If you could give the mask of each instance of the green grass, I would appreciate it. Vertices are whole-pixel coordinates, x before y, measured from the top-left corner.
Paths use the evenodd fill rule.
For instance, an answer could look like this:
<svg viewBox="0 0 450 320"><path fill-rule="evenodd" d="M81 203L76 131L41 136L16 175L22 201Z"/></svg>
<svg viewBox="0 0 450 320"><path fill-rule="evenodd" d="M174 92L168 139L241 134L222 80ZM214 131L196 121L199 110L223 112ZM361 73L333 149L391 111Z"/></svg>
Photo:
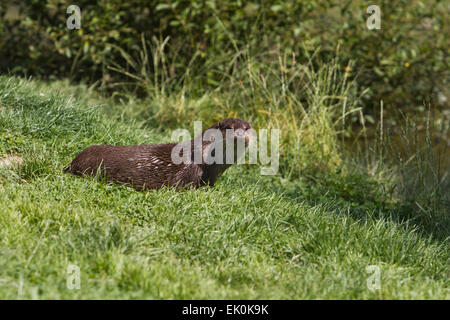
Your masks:
<svg viewBox="0 0 450 320"><path fill-rule="evenodd" d="M108 184L93 178L83 179L62 173L63 167L85 146L99 143L122 144L155 143L169 140L169 133L146 129L120 112L121 105L92 97L86 88L61 86L59 91L52 85L2 76L0 80L0 157L13 153L22 156L25 162L19 170L0 168L0 299L102 299L106 298L145 299L378 299L450 299L449 264L450 252L447 239L436 237L418 224L413 225L395 217L396 206L375 193L375 199L369 197L360 203L354 200L374 188L366 186L370 179L364 176L335 173L332 177L346 177L343 183L330 184L297 178L287 179L281 176L260 176L258 168L251 166L233 166L221 177L215 187L177 192L168 188L150 192L139 192L124 186ZM372 264L381 269L381 285L380 290L370 291L366 283L371 274L365 270ZM67 286L67 269L70 264L80 267L81 288L70 290ZM339 192L325 196L331 189Z"/></svg>

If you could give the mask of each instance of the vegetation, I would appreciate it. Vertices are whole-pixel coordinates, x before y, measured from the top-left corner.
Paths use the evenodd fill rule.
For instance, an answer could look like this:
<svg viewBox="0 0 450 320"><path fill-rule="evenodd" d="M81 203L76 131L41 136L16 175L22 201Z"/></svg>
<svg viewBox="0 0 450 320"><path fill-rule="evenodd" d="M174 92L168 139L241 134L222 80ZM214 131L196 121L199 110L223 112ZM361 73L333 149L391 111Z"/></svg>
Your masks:
<svg viewBox="0 0 450 320"><path fill-rule="evenodd" d="M384 100L386 109L393 113L398 109L411 111L422 107L424 100L436 106L446 106L440 97L448 97L449 61L447 50L449 12L445 1L437 0L396 1L395 7L390 0L376 1L382 11L382 30L368 30L365 23L368 18L367 1L345 1L311 0L294 2L266 1L193 1L179 0L157 1L138 0L128 1L113 0L93 2L85 0L76 1L82 12L82 29L69 31L66 25L68 3L61 0L28 0L14 6L3 6L0 10L0 58L2 71L10 71L26 75L36 75L50 79L57 77L69 77L74 80L98 81L106 91L116 91L116 83L124 80L122 76L107 67L125 63L121 51L140 56L142 34L147 41L168 41L163 49L167 75L174 81L182 81L188 65L189 76L195 78L195 90L200 91L216 87L230 75L242 69L236 67L244 56L241 50L248 46L252 57L268 62L278 59L279 51L295 57L299 63L314 54L327 62L336 56L336 46L340 46L339 57L343 67L351 60L355 63L348 76L357 79L359 94L369 87L360 106L373 114L378 110L380 100ZM158 71L153 61L149 61L149 70Z"/></svg>
<svg viewBox="0 0 450 320"><path fill-rule="evenodd" d="M153 130L143 129L142 125L123 113L123 105L113 105L82 87L73 87L63 83L44 84L7 77L0 77L0 141L3 154L19 154L25 162L19 167L0 168L0 276L2 280L0 294L2 298L383 298L449 298L448 267L448 230L435 230L417 215L412 221L401 215L400 203L389 198L379 181L358 170L343 174L348 167L341 165L324 181L325 173L288 179L281 176L260 176L258 168L247 166L235 166L212 188L179 192L169 189L152 192L139 192L127 187L109 184L94 178L82 179L63 173L62 169L78 151L90 144L99 143L122 144L156 143L169 140L169 135ZM366 283L371 274L365 270L370 265L377 265L382 273L380 290L369 291ZM71 290L67 288L68 267L73 264L80 268L81 288ZM100 115L105 109L110 117Z"/></svg>
<svg viewBox="0 0 450 320"><path fill-rule="evenodd" d="M448 58L446 54L448 11L443 1L399 1L394 8L388 1L379 1L382 11L382 31L366 29L366 2L303 1L296 3L227 1L223 2L157 1L101 1L96 7L87 1L78 1L83 17L80 31L66 29L66 2L29 0L15 6L17 14L11 12L11 7L0 7L0 64L0 90L0 298L37 298L260 299L352 299L449 299L450 183L450 115L448 109ZM262 176L257 165L232 166L213 188L177 192L169 188L141 193L125 186L110 184L94 177L81 179L61 171L81 149L92 144L134 144L167 142L175 128L193 129L193 120L203 120L205 126L226 117L241 117L258 129L281 129L279 174ZM80 267L81 289L69 289L70 265ZM368 285L372 275L370 265L380 269L381 285L372 291Z"/></svg>

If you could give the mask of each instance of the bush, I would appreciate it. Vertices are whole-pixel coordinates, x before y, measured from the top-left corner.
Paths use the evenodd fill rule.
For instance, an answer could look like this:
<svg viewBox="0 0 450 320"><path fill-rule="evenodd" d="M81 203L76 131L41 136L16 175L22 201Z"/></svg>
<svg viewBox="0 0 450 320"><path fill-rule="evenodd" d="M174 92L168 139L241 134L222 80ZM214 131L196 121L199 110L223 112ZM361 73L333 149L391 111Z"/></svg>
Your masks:
<svg viewBox="0 0 450 320"><path fill-rule="evenodd" d="M272 0L261 3L236 0L223 2L209 1L201 2L176 0L160 1L101 1L94 6L91 1L81 0L76 3L82 11L82 29L69 31L66 26L67 1L57 0L46 1L26 0L19 5L21 20L7 16L7 8L3 7L0 12L3 21L0 25L0 50L1 70L47 78L64 77L92 82L100 80L104 88L114 88L114 82L124 81L124 76L107 68L112 65L127 65L122 52L140 54L142 33L146 39L170 39L164 53L168 67L167 74L177 80L186 75L187 68L201 91L207 86L216 87L234 69L229 69L230 59L237 59L243 48L248 47L253 56L282 48L295 54L299 62L308 58L303 53L319 55L323 60L333 59L337 45L345 66L348 60L357 61L351 75L356 78L361 92L366 88L370 88L362 104L365 109L374 111L382 98L386 107L392 109L422 106L424 100L446 104L448 94L449 62L446 50L448 11L444 2L439 0L419 1L397 1L395 6L388 0L378 1L382 15L381 30L368 30L366 26L366 1L339 1L309 0L296 3ZM154 66L150 60L149 71L155 73ZM268 54L267 59L277 58Z"/></svg>

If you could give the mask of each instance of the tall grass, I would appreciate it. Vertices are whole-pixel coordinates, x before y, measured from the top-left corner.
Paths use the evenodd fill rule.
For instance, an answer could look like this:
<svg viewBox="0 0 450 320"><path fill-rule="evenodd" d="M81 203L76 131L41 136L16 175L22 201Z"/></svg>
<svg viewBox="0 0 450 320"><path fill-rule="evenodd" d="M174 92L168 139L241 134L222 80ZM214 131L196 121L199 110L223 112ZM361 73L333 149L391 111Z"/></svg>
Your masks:
<svg viewBox="0 0 450 320"><path fill-rule="evenodd" d="M170 45L169 39L147 41L142 37L142 46L133 53L122 52L125 62L124 66L116 65L110 68L128 77L132 81L114 84L123 88L135 83L145 94L145 98L138 102L130 95L133 117L144 120L146 126L167 130L180 127L192 129L192 120L203 120L207 124L228 117L240 117L250 121L255 128L281 128L280 174L287 179L307 179L305 184L321 185L309 196L322 198L323 189L327 189L327 196L363 205L375 203L377 208L385 208L386 202L395 203L407 211L406 215L428 225L439 224L433 230L445 234L449 224L442 219L448 210L448 169L440 169L441 162L435 162L436 150L431 149L431 138L428 131L425 143L419 143L417 135L404 134L393 140L383 126L383 117L381 117L375 141L368 138L361 106L362 96L367 90L357 90L353 68L353 62L345 63L337 58L332 61L321 61L317 52L309 56L307 49L302 55L308 58L299 61L294 53L277 48L267 52L261 52L249 47L241 48L235 47L235 53L199 69L194 68L194 63L187 65L181 76L169 72L175 69L176 58L165 56L165 48ZM215 73L220 81L211 85L204 86L199 79L206 72ZM392 150L398 150L398 143L408 148L408 160L393 156ZM354 141L350 154L342 151L349 146L348 141ZM354 131L355 118L359 129ZM336 47L336 57L340 56ZM404 130L410 130L407 124ZM389 152L389 161L385 161Z"/></svg>
<svg viewBox="0 0 450 320"><path fill-rule="evenodd" d="M450 149L448 142L440 137L449 137L449 129L448 122L441 121L441 125L436 127L436 119L431 117L429 111L423 127L424 133L419 133L419 125L407 117L400 135L400 141L402 152L395 152L392 147L390 150L397 160L397 171L399 178L397 190L399 196L407 206L413 219L420 219L433 230L450 240L450 165L449 161Z"/></svg>
<svg viewBox="0 0 450 320"><path fill-rule="evenodd" d="M208 123L227 117L241 117L247 119L257 128L280 128L282 135L281 151L283 159L288 159L289 165L283 165L282 169L285 175L297 177L305 165L314 162L317 169L339 164L338 134L344 132L349 123L346 119L352 114L360 112L359 97L355 96L356 92L355 82L349 78L353 63L343 66L339 59L326 63L321 61L313 54L303 61L297 61L295 55L279 50L255 54L251 48L236 49L236 53L229 57L229 62L224 71L222 62L208 66L209 71L217 74L222 80L212 88L208 87L203 91L199 90L195 77L189 77L190 73L203 71L193 70L187 65L181 81L177 81L167 72L172 66L164 64L170 60L164 56L164 47L168 45L167 41L160 42L155 39L146 42L142 37L142 47L134 54L141 59L133 59L129 53L122 52L127 63L123 66L116 66L109 68L121 73L134 81L114 84L123 87L135 82L145 92L147 97L140 113L135 116L148 119L150 125L162 128L189 127L193 120L202 120ZM149 52L154 53L152 58L147 56ZM148 59L153 61L152 67L148 63Z"/></svg>

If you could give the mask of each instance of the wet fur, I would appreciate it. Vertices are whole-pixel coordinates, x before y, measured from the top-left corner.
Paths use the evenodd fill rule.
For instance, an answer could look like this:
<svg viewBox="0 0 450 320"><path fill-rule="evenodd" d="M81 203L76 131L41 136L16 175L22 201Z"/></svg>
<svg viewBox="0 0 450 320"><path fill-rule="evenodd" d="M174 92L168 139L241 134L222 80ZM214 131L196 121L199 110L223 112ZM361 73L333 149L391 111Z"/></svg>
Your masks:
<svg viewBox="0 0 450 320"><path fill-rule="evenodd" d="M217 179L230 165L226 164L194 164L194 140L190 140L191 148L190 163L176 164L172 162L171 155L172 150L176 143L126 146L95 145L85 148L64 170L78 176L99 174L110 181L128 184L139 190L150 189L157 189L164 186L172 186L178 189L183 188L197 188L204 185L213 186ZM221 130L225 137L225 129L235 129L242 128L246 130L252 127L243 120L230 118L221 121L210 128ZM203 152L212 143L209 141L202 141Z"/></svg>

